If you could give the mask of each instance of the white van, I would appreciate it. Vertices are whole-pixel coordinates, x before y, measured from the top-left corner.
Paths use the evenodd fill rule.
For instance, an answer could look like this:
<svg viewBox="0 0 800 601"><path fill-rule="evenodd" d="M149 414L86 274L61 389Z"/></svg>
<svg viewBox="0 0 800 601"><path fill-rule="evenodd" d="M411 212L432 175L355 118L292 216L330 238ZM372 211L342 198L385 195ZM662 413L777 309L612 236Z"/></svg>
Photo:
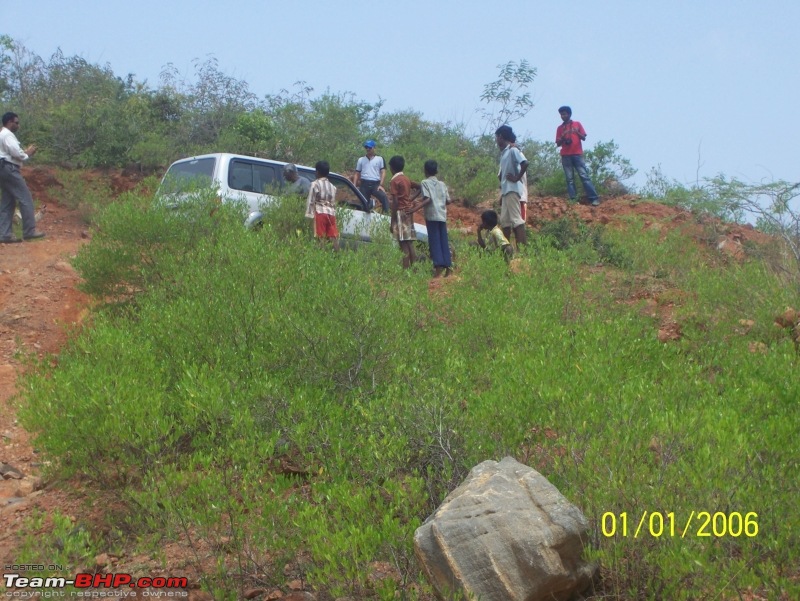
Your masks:
<svg viewBox="0 0 800 601"><path fill-rule="evenodd" d="M283 174L284 162L227 153L215 153L187 158L174 162L170 167L162 180L157 196L169 196L168 190L179 189L182 182L191 182L195 185L208 185L216 188L223 201L243 201L247 207L245 226L256 227L263 223L263 208L276 200L274 195L287 187ZM367 204L360 192L346 177L330 172L329 179L337 190L337 204L345 206L338 224L342 236L370 242L376 231L389 232L389 215L363 211ZM315 177L315 169L297 164L297 172L312 181ZM415 224L417 239L423 242L429 240L425 225Z"/></svg>

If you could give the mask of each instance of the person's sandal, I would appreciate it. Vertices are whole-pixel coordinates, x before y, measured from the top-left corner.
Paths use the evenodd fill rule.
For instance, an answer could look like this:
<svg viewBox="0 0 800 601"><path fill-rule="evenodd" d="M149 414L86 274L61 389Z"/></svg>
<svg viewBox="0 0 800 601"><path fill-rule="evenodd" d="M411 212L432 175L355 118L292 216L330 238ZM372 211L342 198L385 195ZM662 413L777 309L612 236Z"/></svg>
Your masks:
<svg viewBox="0 0 800 601"><path fill-rule="evenodd" d="M44 232L36 231L34 233L27 235L23 236L24 240L28 240L37 239L45 237L46 234Z"/></svg>

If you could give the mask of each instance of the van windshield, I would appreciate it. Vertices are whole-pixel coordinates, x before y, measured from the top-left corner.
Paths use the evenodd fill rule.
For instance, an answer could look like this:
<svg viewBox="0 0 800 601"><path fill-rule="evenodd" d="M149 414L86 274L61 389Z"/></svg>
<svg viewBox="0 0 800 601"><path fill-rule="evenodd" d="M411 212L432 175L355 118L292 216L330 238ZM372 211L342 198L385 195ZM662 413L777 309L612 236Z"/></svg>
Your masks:
<svg viewBox="0 0 800 601"><path fill-rule="evenodd" d="M167 193L184 192L194 189L211 186L212 182L214 169L216 159L213 157L178 162L171 166L165 176L160 190Z"/></svg>

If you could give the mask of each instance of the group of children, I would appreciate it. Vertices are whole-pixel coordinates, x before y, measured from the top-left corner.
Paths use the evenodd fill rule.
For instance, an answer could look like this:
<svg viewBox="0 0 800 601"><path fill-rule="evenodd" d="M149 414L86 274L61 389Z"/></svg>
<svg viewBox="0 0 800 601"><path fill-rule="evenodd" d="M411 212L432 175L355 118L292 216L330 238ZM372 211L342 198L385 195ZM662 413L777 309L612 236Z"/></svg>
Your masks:
<svg viewBox="0 0 800 601"><path fill-rule="evenodd" d="M424 162L425 179L418 183L413 181L404 173L405 159L397 154L388 161L392 175L389 189L390 193L391 231L403 252L403 268L410 268L417 260L414 245L417 238L413 218L414 214L422 208L427 229L430 256L434 269L433 274L435 278L451 275L452 262L447 229L447 206L451 201L446 184L437 178L438 164L434 159ZM321 240L331 239L335 250L339 249L335 209L336 188L328 180L330 169L327 161L320 161L315 164L316 177L308 193L305 216L315 220L315 236ZM514 250L498 224L498 214L490 209L481 215L481 223L477 233L479 246L488 250L500 250L506 259L510 261ZM485 230L487 234L485 240L481 232Z"/></svg>

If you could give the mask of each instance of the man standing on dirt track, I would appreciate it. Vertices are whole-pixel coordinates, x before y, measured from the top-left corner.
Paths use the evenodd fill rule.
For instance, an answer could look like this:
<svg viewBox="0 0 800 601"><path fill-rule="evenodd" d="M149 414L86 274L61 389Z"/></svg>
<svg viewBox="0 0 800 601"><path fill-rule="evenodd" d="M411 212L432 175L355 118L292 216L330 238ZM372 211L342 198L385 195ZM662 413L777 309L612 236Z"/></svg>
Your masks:
<svg viewBox="0 0 800 601"><path fill-rule="evenodd" d="M29 189L20 172L23 162L36 153L37 149L34 144L23 150L15 135L19 127L19 118L17 114L12 112L7 112L2 117L2 129L0 129L0 190L2 190L2 199L0 199L0 243L20 242L21 240L13 236L12 229L12 220L17 203L22 217L23 233L23 239L28 240L45 237L45 234L36 230L36 224L33 200Z"/></svg>

